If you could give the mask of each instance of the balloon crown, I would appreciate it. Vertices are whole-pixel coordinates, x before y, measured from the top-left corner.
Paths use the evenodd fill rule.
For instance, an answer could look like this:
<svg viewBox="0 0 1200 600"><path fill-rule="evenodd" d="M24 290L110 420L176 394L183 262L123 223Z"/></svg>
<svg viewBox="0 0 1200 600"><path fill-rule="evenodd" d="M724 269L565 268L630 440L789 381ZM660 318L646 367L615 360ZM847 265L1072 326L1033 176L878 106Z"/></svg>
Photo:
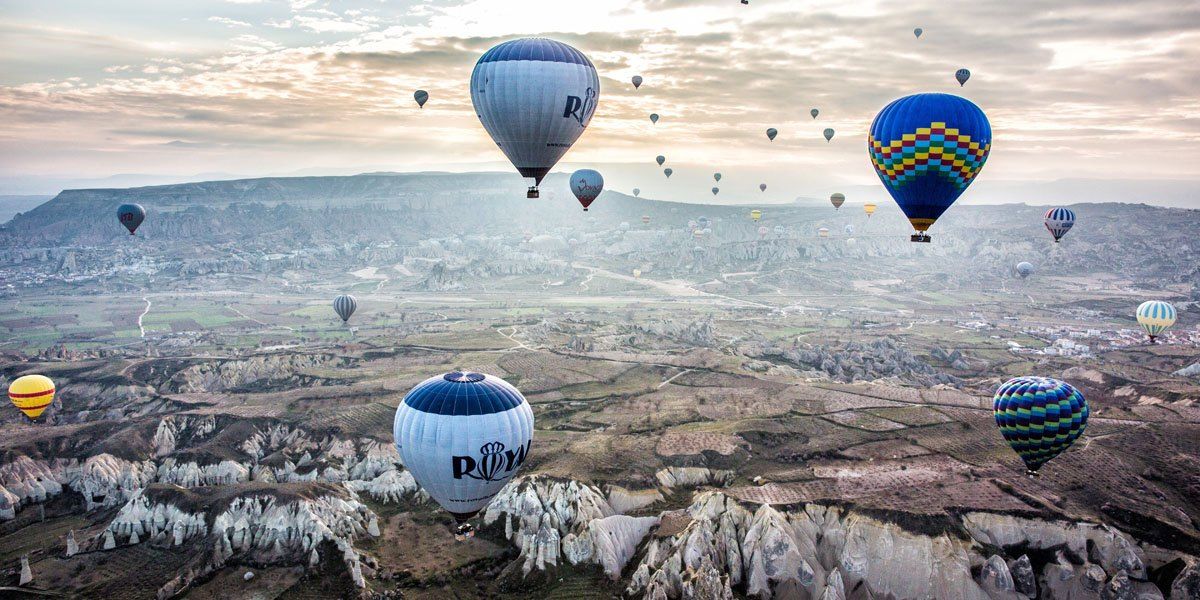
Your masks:
<svg viewBox="0 0 1200 600"><path fill-rule="evenodd" d="M472 383L481 381L485 379L485 375L477 372L470 372L456 371L445 374L443 378L447 381L461 383Z"/></svg>

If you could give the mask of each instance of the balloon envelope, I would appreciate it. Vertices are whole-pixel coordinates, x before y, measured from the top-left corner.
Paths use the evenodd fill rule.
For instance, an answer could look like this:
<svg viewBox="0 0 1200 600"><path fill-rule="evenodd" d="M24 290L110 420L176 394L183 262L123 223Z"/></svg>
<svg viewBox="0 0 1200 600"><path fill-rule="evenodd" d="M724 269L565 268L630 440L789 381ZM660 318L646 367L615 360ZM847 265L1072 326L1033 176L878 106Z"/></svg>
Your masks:
<svg viewBox="0 0 1200 600"><path fill-rule="evenodd" d="M1016 265L1016 271L1019 276L1023 279L1028 277L1034 272L1034 268L1031 263L1022 261Z"/></svg>
<svg viewBox="0 0 1200 600"><path fill-rule="evenodd" d="M633 190L632 191L634 196L636 197L640 196L640 189L638 188L633 188Z"/></svg>
<svg viewBox="0 0 1200 600"><path fill-rule="evenodd" d="M670 168L665 168L664 171L665 176L669 179L672 174L674 169Z"/></svg>
<svg viewBox="0 0 1200 600"><path fill-rule="evenodd" d="M1147 301L1138 306L1136 313L1137 321L1147 333L1152 342L1159 335L1175 323L1177 316L1177 311L1170 303L1159 301Z"/></svg>
<svg viewBox="0 0 1200 600"><path fill-rule="evenodd" d="M955 79L959 82L961 88L968 81L971 75L970 70L963 68L956 70Z"/></svg>
<svg viewBox="0 0 1200 600"><path fill-rule="evenodd" d="M868 218L876 211L877 205L872 203L865 203L863 209L864 207L864 213L868 215Z"/></svg>
<svg viewBox="0 0 1200 600"><path fill-rule="evenodd" d="M529 404L517 389L502 379L486 374L457 371L429 378L412 389L398 407L394 421L394 440L402 461L419 485L461 524L489 504L492 499L513 477L526 459L532 443L534 420Z"/></svg>
<svg viewBox="0 0 1200 600"><path fill-rule="evenodd" d="M776 128L767 128L766 133L767 137L772 141L777 137L778 132Z"/></svg>
<svg viewBox="0 0 1200 600"><path fill-rule="evenodd" d="M831 140L835 133L834 129L830 128L827 128L823 130L823 135L827 142Z"/></svg>
<svg viewBox="0 0 1200 600"><path fill-rule="evenodd" d="M913 30L914 35L916 38L920 38L923 33L923 29L918 27Z"/></svg>
<svg viewBox="0 0 1200 600"><path fill-rule="evenodd" d="M714 173L713 177L715 181L719 182L722 178L722 174L718 172L719 173Z"/></svg>
<svg viewBox="0 0 1200 600"><path fill-rule="evenodd" d="M841 193L833 193L830 198L831 203L835 206L835 209L840 209L840 206L844 204L845 200L845 195Z"/></svg>
<svg viewBox="0 0 1200 600"><path fill-rule="evenodd" d="M643 224L649 224L652 218L648 215L643 215L641 218Z"/></svg>
<svg viewBox="0 0 1200 600"><path fill-rule="evenodd" d="M659 166L663 165L665 161L665 156L662 155L658 155L655 160Z"/></svg>
<svg viewBox="0 0 1200 600"><path fill-rule="evenodd" d="M133 203L123 204L118 207L117 214L119 222L130 232L130 235L134 235L136 230L144 220L146 214L145 210L141 205Z"/></svg>
<svg viewBox="0 0 1200 600"><path fill-rule="evenodd" d="M948 94L926 93L904 97L890 103L875 118L871 126L868 141L869 154L880 180L917 231L926 231L967 188L982 168L988 156L992 137L990 125L983 111L966 99Z"/></svg>
<svg viewBox="0 0 1200 600"><path fill-rule="evenodd" d="M1056 243L1073 227L1076 219L1076 215L1072 210L1062 207L1049 209L1045 215L1044 223L1046 228L1052 235Z"/></svg>
<svg viewBox="0 0 1200 600"><path fill-rule="evenodd" d="M41 375L26 375L16 379L9 385L8 394L13 405L32 421L41 416L52 403L56 391L53 381L48 377Z"/></svg>
<svg viewBox="0 0 1200 600"><path fill-rule="evenodd" d="M422 108L429 99L429 95L427 91L423 90L417 90L414 94L414 98L418 105Z"/></svg>
<svg viewBox="0 0 1200 600"><path fill-rule="evenodd" d="M1047 462L1067 449L1085 430L1090 410L1084 396L1071 385L1058 380L1040 377L1018 377L1007 381L998 388L993 399L994 417L1003 437L1024 461L1030 474L1035 473Z"/></svg>
<svg viewBox="0 0 1200 600"><path fill-rule="evenodd" d="M564 43L542 38L523 38L502 43L487 51L475 65L471 78L471 98L478 117L486 130L523 177L533 178L537 185L585 130L596 110L600 88L597 72L591 61L579 51Z"/></svg>
<svg viewBox="0 0 1200 600"><path fill-rule="evenodd" d="M765 193L765 189L767 188L767 185L764 183L760 183L759 187L760 191L764 191Z"/></svg>
<svg viewBox="0 0 1200 600"><path fill-rule="evenodd" d="M643 77L639 75L632 76L632 82L635 88L635 89L639 88L643 81Z"/></svg>
<svg viewBox="0 0 1200 600"><path fill-rule="evenodd" d="M714 186L715 187L711 188L711 191L713 195L717 195L719 192L719 188Z"/></svg>
<svg viewBox="0 0 1200 600"><path fill-rule="evenodd" d="M810 114L813 119L816 119L819 114L819 110L817 108L813 108L810 110Z"/></svg>
<svg viewBox="0 0 1200 600"><path fill-rule="evenodd" d="M819 237L829 237L829 230L823 227L818 229L818 233Z"/></svg>
<svg viewBox="0 0 1200 600"><path fill-rule="evenodd" d="M353 296L344 294L336 297L333 302L333 307L337 315L346 323L356 310L357 306L357 301Z"/></svg>
<svg viewBox="0 0 1200 600"><path fill-rule="evenodd" d="M603 190L604 180L600 173L591 169L581 169L576 171L571 175L570 182L571 189L586 212L591 203L600 195Z"/></svg>
<svg viewBox="0 0 1200 600"><path fill-rule="evenodd" d="M758 209L755 209L750 212L750 216L752 220L756 222L760 220L762 216L762 211Z"/></svg>
<svg viewBox="0 0 1200 600"><path fill-rule="evenodd" d="M652 113L649 117L652 123L656 124L660 118L658 114L656 113Z"/></svg>

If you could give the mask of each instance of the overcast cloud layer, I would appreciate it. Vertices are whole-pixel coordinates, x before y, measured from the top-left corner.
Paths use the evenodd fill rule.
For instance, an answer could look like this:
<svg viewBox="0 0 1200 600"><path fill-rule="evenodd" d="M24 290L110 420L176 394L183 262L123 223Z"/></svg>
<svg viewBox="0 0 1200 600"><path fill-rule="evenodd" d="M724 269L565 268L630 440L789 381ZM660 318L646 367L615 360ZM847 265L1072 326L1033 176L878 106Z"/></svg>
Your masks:
<svg viewBox="0 0 1200 600"><path fill-rule="evenodd" d="M966 199L1001 199L978 188L1063 179L1173 180L1185 190L1198 190L1200 145L1200 4L1191 0L1021 0L904 2L753 0L747 7L734 0L465 0L430 2L271 0L96 2L81 0L0 4L0 177L93 178L119 173L264 175L277 173L494 169L507 167L472 111L466 84L475 61L490 45L515 37L541 34L573 44L594 61L603 78L600 105L592 125L559 169L588 165L611 173L608 186L661 198L703 200L713 169L724 173L721 201L779 201L878 184L865 154L865 132L874 114L892 98L922 90L960 93L983 107L994 126L992 158ZM652 159L664 153L678 174L667 182ZM972 80L960 90L952 75L960 66L972 69ZM417 87L430 91L429 105L419 111L411 97ZM639 92L628 83L634 73L646 78ZM838 131L831 144L820 136L825 126ZM773 143L763 135L768 126L781 131ZM646 117L651 111L663 115L656 127ZM816 122L807 115L812 106L822 110Z"/></svg>

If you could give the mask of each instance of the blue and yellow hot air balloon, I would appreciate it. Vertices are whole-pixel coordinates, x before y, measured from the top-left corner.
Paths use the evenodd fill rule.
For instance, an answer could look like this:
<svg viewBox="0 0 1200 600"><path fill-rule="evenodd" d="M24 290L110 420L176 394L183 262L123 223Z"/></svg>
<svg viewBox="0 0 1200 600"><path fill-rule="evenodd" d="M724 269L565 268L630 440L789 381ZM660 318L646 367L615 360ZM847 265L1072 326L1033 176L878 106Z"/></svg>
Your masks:
<svg viewBox="0 0 1200 600"><path fill-rule="evenodd" d="M986 162L991 146L991 128L985 114L972 102L954 95L935 93L924 93L904 97L892 102L877 115L870 129L868 140L869 155L880 179L917 231L911 238L914 242L928 242L930 238L926 231L970 185Z"/></svg>
<svg viewBox="0 0 1200 600"><path fill-rule="evenodd" d="M1080 392L1069 384L1055 379L1040 377L1018 377L1007 381L996 391L993 402L994 416L1003 437L1026 464L1028 474L1035 475L1044 464L1064 451L1084 432L1090 411L1086 400Z"/></svg>
<svg viewBox="0 0 1200 600"><path fill-rule="evenodd" d="M1136 313L1137 321L1147 333L1151 342L1155 342L1156 337L1175 323L1177 316L1176 309L1169 303L1161 301L1147 301L1138 306Z"/></svg>
<svg viewBox="0 0 1200 600"><path fill-rule="evenodd" d="M55 395L55 385L51 379L42 375L25 375L13 381L9 386L8 393L11 401L31 422L41 416L52 403Z"/></svg>

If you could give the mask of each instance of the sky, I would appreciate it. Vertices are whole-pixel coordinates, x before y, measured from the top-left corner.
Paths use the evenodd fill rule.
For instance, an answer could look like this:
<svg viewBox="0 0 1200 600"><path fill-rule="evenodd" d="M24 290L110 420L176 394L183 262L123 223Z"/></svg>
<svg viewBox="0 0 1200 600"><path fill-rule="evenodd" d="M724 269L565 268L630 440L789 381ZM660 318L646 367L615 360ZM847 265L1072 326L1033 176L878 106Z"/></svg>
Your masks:
<svg viewBox="0 0 1200 600"><path fill-rule="evenodd" d="M182 180L293 174L344 174L379 171L512 169L478 123L466 88L474 62L488 48L507 39L538 35L570 43L591 58L601 75L600 104L589 128L556 170L593 167L606 174L609 187L667 199L706 201L713 171L723 172L721 202L776 202L825 197L834 189L883 193L866 155L865 134L874 115L893 98L926 90L961 94L984 109L994 129L992 156L963 201L1015 201L1051 188L1068 200L1123 199L1200 207L1200 3L1190 0L944 0L927 2L738 0L456 0L441 1L233 0L190 1L0 0L0 193L50 193L71 182L128 174ZM668 182L653 158L663 153L677 173ZM430 91L429 104L419 110L411 95L418 88ZM964 88L953 77L961 66L974 73ZM826 126L838 132L828 144L820 134ZM639 91L629 83L635 73L646 79ZM774 143L764 136L768 126L780 130ZM647 119L652 111L663 116L656 126Z"/></svg>

